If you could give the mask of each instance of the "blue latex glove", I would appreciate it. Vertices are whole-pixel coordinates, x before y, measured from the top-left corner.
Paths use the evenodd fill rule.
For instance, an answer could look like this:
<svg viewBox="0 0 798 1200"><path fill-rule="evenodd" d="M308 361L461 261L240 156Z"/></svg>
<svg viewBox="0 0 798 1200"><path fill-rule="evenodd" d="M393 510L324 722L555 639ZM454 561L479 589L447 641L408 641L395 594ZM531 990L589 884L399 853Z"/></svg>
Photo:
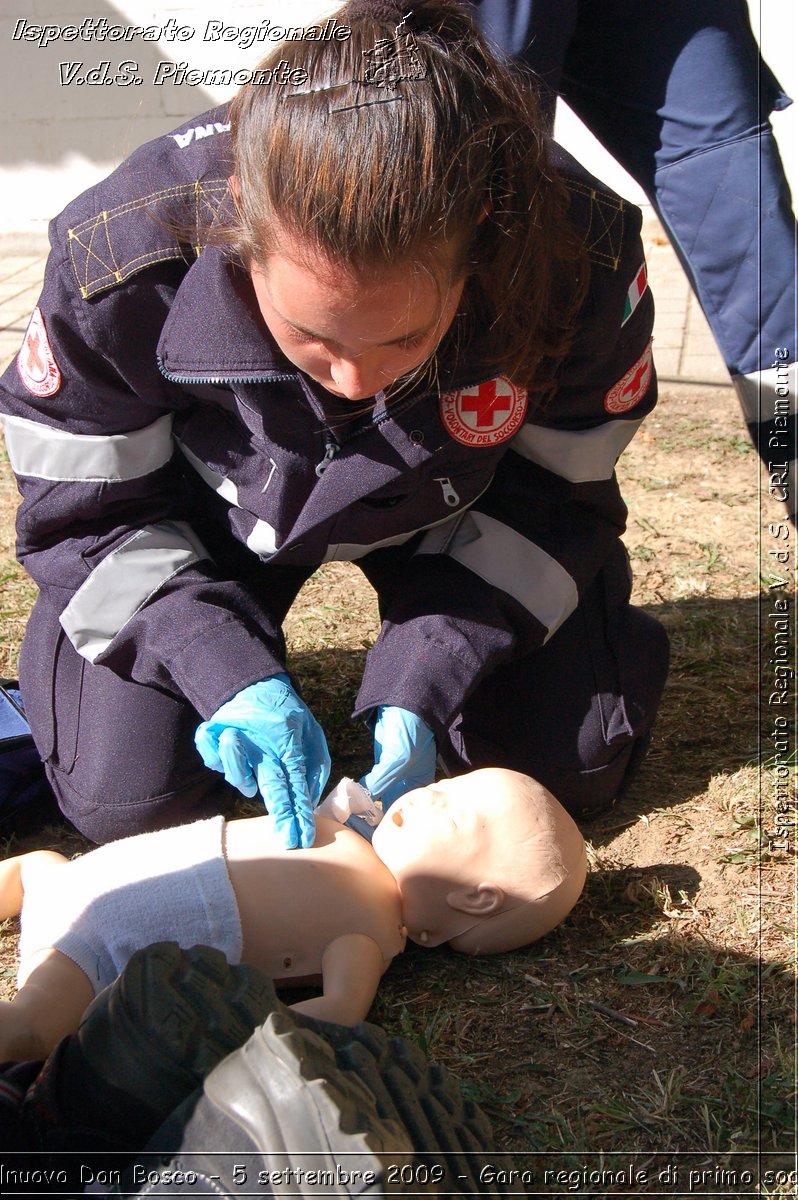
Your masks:
<svg viewBox="0 0 798 1200"><path fill-rule="evenodd" d="M358 781L367 788L375 798L380 799L385 809L407 791L426 786L434 781L437 754L434 734L417 715L396 706L378 706L374 731L374 746L375 766Z"/></svg>
<svg viewBox="0 0 798 1200"><path fill-rule="evenodd" d="M206 721L200 724L195 734L195 744L206 766L223 774L229 783L246 796L261 794L283 845L288 849L312 846L315 834L313 810L329 777L331 762L323 730L291 685L287 674L279 674L244 688L224 704Z"/></svg>

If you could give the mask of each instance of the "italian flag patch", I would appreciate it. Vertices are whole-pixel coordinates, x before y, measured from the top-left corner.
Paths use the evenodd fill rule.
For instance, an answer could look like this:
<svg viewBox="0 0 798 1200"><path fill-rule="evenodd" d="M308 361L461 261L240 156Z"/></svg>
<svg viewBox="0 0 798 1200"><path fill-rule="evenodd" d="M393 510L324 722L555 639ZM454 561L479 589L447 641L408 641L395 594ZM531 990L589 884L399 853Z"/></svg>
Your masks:
<svg viewBox="0 0 798 1200"><path fill-rule="evenodd" d="M622 328L631 317L640 302L647 288L647 272L645 262L638 271L628 291L625 302L623 317L621 324Z"/></svg>

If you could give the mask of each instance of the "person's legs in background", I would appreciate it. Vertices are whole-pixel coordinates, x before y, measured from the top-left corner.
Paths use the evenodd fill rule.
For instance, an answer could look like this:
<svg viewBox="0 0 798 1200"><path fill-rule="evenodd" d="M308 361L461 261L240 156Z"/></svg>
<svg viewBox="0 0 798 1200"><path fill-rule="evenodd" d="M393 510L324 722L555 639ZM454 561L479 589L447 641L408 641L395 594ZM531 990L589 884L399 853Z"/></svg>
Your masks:
<svg viewBox="0 0 798 1200"><path fill-rule="evenodd" d="M789 189L768 116L791 103L758 52L744 0L664 0L652 5L630 0L480 0L476 18L495 42L539 73L550 87L560 92L581 119L644 189L664 226L696 292L730 372L752 438L770 475L775 471L776 495L796 501L796 224Z"/></svg>

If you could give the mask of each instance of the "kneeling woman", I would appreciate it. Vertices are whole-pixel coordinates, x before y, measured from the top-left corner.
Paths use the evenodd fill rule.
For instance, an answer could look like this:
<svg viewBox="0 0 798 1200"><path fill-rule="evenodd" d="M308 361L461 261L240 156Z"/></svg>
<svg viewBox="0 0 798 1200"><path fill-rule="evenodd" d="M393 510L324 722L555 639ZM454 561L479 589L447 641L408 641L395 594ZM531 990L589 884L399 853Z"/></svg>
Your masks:
<svg viewBox="0 0 798 1200"><path fill-rule="evenodd" d="M652 302L645 288L639 212L602 187L545 137L532 85L491 51L458 3L431 0L416 4L408 22L392 4L353 2L337 15L352 32L344 41L291 41L278 48L305 83L249 85L232 103L140 148L111 177L74 201L51 226L52 250L40 303L1 393L9 452L23 495L18 524L20 557L42 590L24 642L21 671L30 722L63 811L89 837L99 842L221 811L235 789L262 795L286 846L307 845L330 764L324 734L286 672L282 621L303 582L325 560L354 559L379 595L382 627L366 666L354 713L374 724L375 763L364 782L385 803L433 778L437 755L450 773L491 764L536 775L573 814L597 812L616 797L647 738L666 673L667 643L660 626L629 604L630 577L620 537L626 520L613 465L656 400L651 351Z"/></svg>

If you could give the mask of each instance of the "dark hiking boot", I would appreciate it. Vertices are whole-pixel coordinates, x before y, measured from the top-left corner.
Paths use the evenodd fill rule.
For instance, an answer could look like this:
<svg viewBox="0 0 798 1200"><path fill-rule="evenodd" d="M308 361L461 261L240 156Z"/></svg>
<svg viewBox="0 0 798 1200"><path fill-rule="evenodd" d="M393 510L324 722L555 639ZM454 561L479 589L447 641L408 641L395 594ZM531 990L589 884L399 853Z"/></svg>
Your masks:
<svg viewBox="0 0 798 1200"><path fill-rule="evenodd" d="M365 1023L349 1028L317 1021L279 1009L239 1048L210 1073L202 1088L173 1114L124 1173L112 1196L213 1194L233 1198L243 1194L342 1197L365 1195L409 1195L490 1196L510 1194L499 1184L485 1182L493 1138L487 1119L463 1093L454 1076L427 1061L419 1050L401 1038L390 1039L379 1028Z"/></svg>

